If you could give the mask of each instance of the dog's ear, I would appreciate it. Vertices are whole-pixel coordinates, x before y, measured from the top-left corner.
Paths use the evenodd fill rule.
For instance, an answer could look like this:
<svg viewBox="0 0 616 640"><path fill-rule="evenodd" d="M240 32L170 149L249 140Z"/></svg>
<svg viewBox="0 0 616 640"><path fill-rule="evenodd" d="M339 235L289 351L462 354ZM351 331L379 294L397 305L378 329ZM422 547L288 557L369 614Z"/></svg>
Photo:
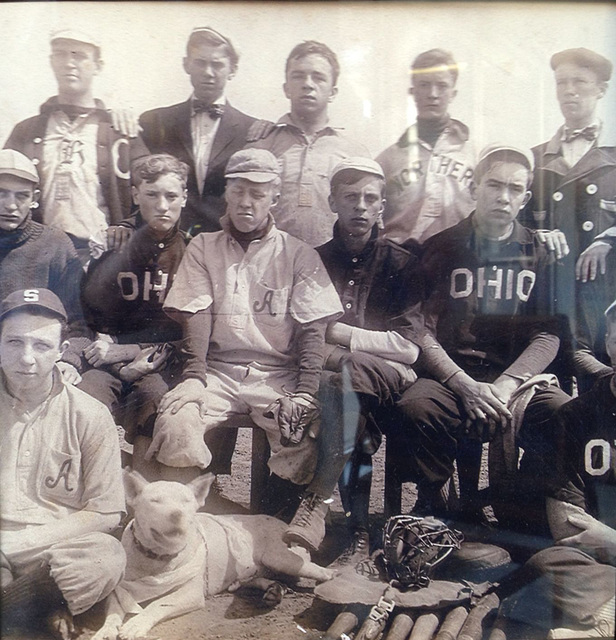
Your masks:
<svg viewBox="0 0 616 640"><path fill-rule="evenodd" d="M211 473L207 473L196 478L190 482L187 486L190 487L194 494L198 504L202 507L209 493L211 485L214 481L216 476Z"/></svg>
<svg viewBox="0 0 616 640"><path fill-rule="evenodd" d="M132 506L133 501L148 483L137 471L126 469L123 470L123 478L126 497L126 501L129 506Z"/></svg>

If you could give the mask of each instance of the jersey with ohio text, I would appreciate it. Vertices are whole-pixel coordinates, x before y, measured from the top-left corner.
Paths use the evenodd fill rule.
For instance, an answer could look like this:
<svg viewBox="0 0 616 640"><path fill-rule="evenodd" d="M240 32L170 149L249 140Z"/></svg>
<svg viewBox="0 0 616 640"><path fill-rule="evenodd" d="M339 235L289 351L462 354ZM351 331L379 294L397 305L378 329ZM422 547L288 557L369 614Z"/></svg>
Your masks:
<svg viewBox="0 0 616 640"><path fill-rule="evenodd" d="M552 475L549 484L549 495L557 499L581 507L603 523L616 529L616 511L614 507L616 496L616 398L610 388L611 375L599 379L593 388L560 408L556 416L560 439L555 464L551 467Z"/></svg>
<svg viewBox="0 0 616 640"><path fill-rule="evenodd" d="M98 260L92 261L82 287L82 304L89 324L94 330L115 336L119 342L124 344L169 342L182 339L180 325L169 318L163 311L163 305L184 253L187 240L184 233L174 228L164 239L156 239L138 213L127 221L134 222L137 228L125 249L120 252L108 251Z"/></svg>
<svg viewBox="0 0 616 640"><path fill-rule="evenodd" d="M474 228L472 215L457 225L438 234L425 244L422 265L427 289L427 298L422 308L427 326L450 356L464 368L468 357L477 358L495 365L503 371L515 360L538 333L555 331L545 309L548 305L548 281L546 268L550 261L547 251L537 240L533 232L515 222L512 234L504 241L490 241L479 237Z"/></svg>
<svg viewBox="0 0 616 640"><path fill-rule="evenodd" d="M443 230L452 226L469 215L474 205L469 189L474 172L475 154L469 139L468 128L461 122L452 119L433 147L417 137L417 123L410 127L395 144L384 150L377 158L383 169L386 179L386 202L384 214L385 236L399 243L412 239L421 243Z"/></svg>

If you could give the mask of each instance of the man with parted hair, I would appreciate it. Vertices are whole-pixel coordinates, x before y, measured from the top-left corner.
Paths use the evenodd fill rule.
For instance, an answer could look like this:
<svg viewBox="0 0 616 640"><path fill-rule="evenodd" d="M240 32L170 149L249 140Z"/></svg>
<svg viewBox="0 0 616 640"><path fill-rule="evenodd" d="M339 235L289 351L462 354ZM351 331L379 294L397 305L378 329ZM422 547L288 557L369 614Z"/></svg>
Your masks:
<svg viewBox="0 0 616 640"><path fill-rule="evenodd" d="M225 97L226 84L234 78L238 70L239 55L230 39L209 27L197 27L189 35L182 69L189 75L193 90L191 97L185 102L148 111L140 116L143 138L151 152L171 154L189 166L187 189L188 197L182 216L181 227L192 235L203 232L220 230L220 218L224 213L224 170L231 155L246 145L251 127L257 120L232 107Z"/></svg>
<svg viewBox="0 0 616 640"><path fill-rule="evenodd" d="M0 477L3 495L0 505L0 575L2 579L1 616L2 634L49 620L57 637L68 638L75 637L71 614L80 614L105 598L116 586L123 574L126 560L121 543L109 534L118 526L125 507L117 432L110 414L104 406L74 386L64 384L56 365L66 347L66 312L59 298L46 288L31 288L15 291L5 298L0 307L0 406L2 441L0 449Z"/></svg>
<svg viewBox="0 0 616 640"><path fill-rule="evenodd" d="M51 64L58 86L58 94L41 105L40 114L16 124L4 147L22 152L37 165L41 180L40 206L35 217L39 221L65 231L73 241L83 264L90 258L89 244L104 244L108 225L117 223L129 215L131 206L130 183L130 161L147 154L147 150L138 136L130 139L114 130L110 116L102 102L94 97L94 79L103 69L100 41L85 32L73 28L56 31L51 36Z"/></svg>
<svg viewBox="0 0 616 640"><path fill-rule="evenodd" d="M476 205L472 215L428 240L424 246L421 261L427 289L422 311L426 330L415 338L422 351L418 364L420 378L404 394L399 404L408 426L407 438L411 441L407 463L426 500L425 509L443 509L439 491L453 472L453 462L457 458L460 483L467 489L468 511L473 512L479 469L472 455L468 461L458 456L461 442L470 437L479 441L499 433L515 434L525 451L525 465L551 452L547 425L552 412L570 397L556 386L554 376L539 377L558 354L560 328L549 314L549 282L547 268L554 258L531 230L517 223L516 216L531 196L532 162L528 153L507 145L490 145L480 153L471 190ZM503 482L501 495L495 492L493 505L503 524L512 524L516 483ZM527 495L519 510L535 524ZM510 450L505 468L518 468ZM491 477L491 489L500 478Z"/></svg>
<svg viewBox="0 0 616 640"><path fill-rule="evenodd" d="M282 182L280 198L273 211L277 226L283 230L315 247L331 239L335 217L328 204L330 174L337 163L344 158L353 155L368 156L367 150L361 145L347 139L337 127L330 125L328 107L338 92L337 84L340 68L336 54L325 44L314 41L305 41L295 46L286 60L283 89L290 102L290 112L281 117L265 136L249 146L270 150L278 159L282 170L281 178Z"/></svg>
<svg viewBox="0 0 616 640"><path fill-rule="evenodd" d="M383 169L387 180L386 203L384 214L385 236L401 243L411 239L420 244L437 233L458 223L470 213L473 207L470 189L475 161L475 153L469 138L469 127L450 117L449 108L457 93L458 65L450 53L441 49L434 49L418 54L411 66L411 86L409 90L414 99L417 111L417 122L407 129L397 142L383 151L377 158Z"/></svg>
<svg viewBox="0 0 616 640"><path fill-rule="evenodd" d="M134 230L131 237L121 251L108 250L99 259L91 261L82 286L82 303L88 324L99 337L84 349L84 358L88 365L79 387L106 405L124 428L127 441L134 444L133 466L147 476L148 471L144 462L146 436L151 435L159 401L172 385L179 372L178 356L182 337L181 327L164 313L163 305L183 256L187 242L186 234L178 228L182 209L186 201L188 166L170 155L156 154L139 159L132 169L133 198L138 210L124 223Z"/></svg>

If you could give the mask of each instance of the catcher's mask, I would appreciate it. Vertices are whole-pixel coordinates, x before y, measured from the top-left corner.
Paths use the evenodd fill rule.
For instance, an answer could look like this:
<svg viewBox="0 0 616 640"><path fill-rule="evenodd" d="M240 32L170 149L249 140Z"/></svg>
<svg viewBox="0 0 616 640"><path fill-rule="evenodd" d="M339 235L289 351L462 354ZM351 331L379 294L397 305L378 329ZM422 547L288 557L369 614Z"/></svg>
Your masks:
<svg viewBox="0 0 616 640"><path fill-rule="evenodd" d="M464 535L460 532L449 528L441 521L432 517L421 517L406 515L390 517L384 527L383 561L390 580L397 582L403 587L425 587L429 585L431 575L435 567L446 559L454 549L459 549Z"/></svg>

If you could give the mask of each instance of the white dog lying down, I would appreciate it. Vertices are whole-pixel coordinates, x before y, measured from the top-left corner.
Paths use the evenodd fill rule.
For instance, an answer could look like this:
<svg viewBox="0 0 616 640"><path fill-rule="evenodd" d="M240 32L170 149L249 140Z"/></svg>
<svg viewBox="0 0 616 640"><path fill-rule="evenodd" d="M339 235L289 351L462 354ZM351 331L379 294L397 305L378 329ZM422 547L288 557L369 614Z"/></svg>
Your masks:
<svg viewBox="0 0 616 640"><path fill-rule="evenodd" d="M124 471L127 504L134 510L134 518L123 533L122 541L127 557L126 575L106 601L106 619L103 627L94 635L93 640L131 640L144 637L156 623L204 607L204 597L234 588L266 573L295 578L304 577L321 582L332 578L332 571L319 566L289 550L281 537L287 525L275 518L259 515L214 516L196 511L204 503L214 478L212 474L201 476L187 485L162 481L149 483L136 472ZM135 615L123 624L124 619L129 613ZM144 608L138 604L150 601Z"/></svg>

